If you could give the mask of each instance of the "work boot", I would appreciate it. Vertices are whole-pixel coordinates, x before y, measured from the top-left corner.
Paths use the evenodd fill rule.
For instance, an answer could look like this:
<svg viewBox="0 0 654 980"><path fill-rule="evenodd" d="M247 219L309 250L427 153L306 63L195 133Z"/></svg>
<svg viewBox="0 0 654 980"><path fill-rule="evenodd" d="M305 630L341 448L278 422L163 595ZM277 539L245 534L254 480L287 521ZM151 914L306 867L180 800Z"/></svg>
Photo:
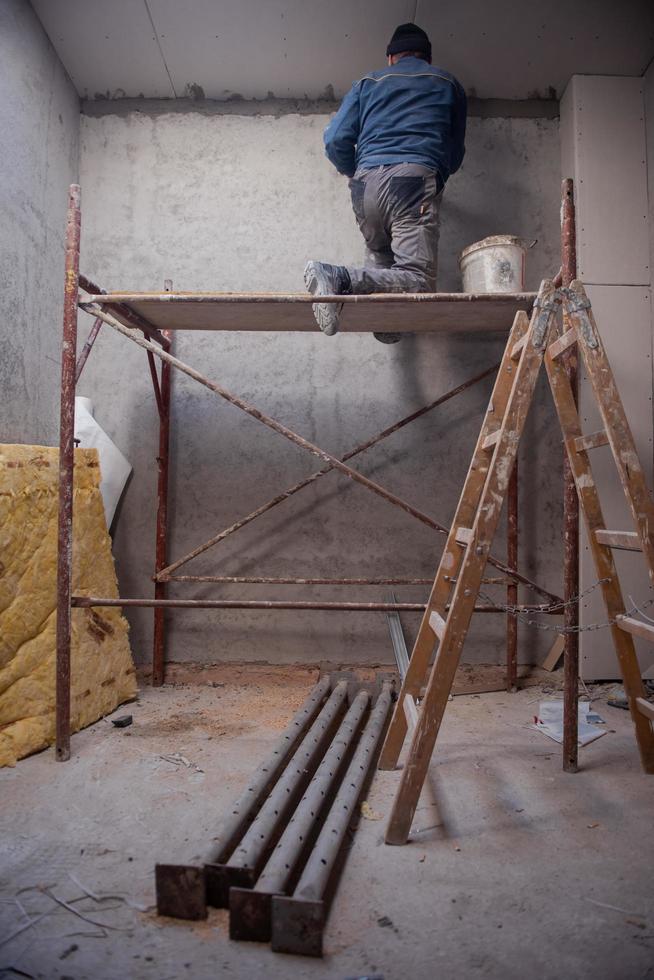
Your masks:
<svg viewBox="0 0 654 980"><path fill-rule="evenodd" d="M397 343L403 339L404 334L396 332L373 332L373 335L377 341L386 344L393 344Z"/></svg>
<svg viewBox="0 0 654 980"><path fill-rule="evenodd" d="M351 283L349 274L344 266L338 266L309 260L304 271L304 281L308 291L313 295L342 295L351 293ZM338 330L339 319L343 304L329 303L320 303L312 306L315 319L322 332L329 336L333 336Z"/></svg>

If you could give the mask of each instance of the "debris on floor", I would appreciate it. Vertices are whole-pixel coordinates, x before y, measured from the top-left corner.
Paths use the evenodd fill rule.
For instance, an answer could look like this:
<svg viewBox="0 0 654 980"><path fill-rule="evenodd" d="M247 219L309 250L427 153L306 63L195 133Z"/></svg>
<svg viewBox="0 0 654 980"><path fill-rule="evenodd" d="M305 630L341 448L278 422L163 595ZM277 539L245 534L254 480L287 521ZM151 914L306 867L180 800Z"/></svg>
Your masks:
<svg viewBox="0 0 654 980"><path fill-rule="evenodd" d="M195 772L202 773L203 771L201 768L179 752L168 754L160 755L160 759L175 766L184 766L185 768L194 770Z"/></svg>
<svg viewBox="0 0 654 980"><path fill-rule="evenodd" d="M534 723L531 727L559 743L563 743L563 717L564 705L562 700L543 701L539 706L538 715L534 717ZM579 702L578 707L578 744L582 746L586 745L606 734L607 730L597 727L604 724L604 720L593 710L590 702Z"/></svg>
<svg viewBox="0 0 654 980"><path fill-rule="evenodd" d="M538 709L533 690L454 698L423 802L425 830L406 848L383 848L383 831L389 797L396 787L400 772L377 771L354 809L365 799L383 821L360 820L353 836L346 835L347 857L323 931L324 961L274 954L267 945L229 941L229 910L210 908L207 920L186 923L156 916L152 866L164 856L192 864L200 838L210 847L222 819L250 779L256 760L266 757L309 691L311 678L304 677L302 687L280 670L283 681L257 673L255 684L246 685L240 675L219 690L205 685L145 687L133 707L134 724L120 733L103 719L73 737L74 764L55 765L52 750L27 759L16 768L0 770L0 975L15 980L21 976L144 980L263 976L268 980L329 980L384 975L391 980L410 975L413 980L431 980L440 963L446 976L507 980L506 964L517 948L524 950L521 972L549 978L574 975L582 948L585 975L604 978L615 961L614 977L647 977L652 951L651 869L634 841L648 839L654 788L639 771L629 713L605 708L607 685L592 689L593 705L617 732L589 749L593 768L572 778L560 770L560 746L523 729ZM205 769L204 777L158 758L176 752ZM86 923L37 888L41 884L103 928ZM479 971L480 951L489 942L497 953L487 969ZM561 884L572 865L580 872L562 899ZM251 715L263 720L254 728L243 723ZM397 929L377 923L385 914ZM545 934L541 911L548 909ZM477 721L485 719L482 739Z"/></svg>
<svg viewBox="0 0 654 980"><path fill-rule="evenodd" d="M133 722L133 716L130 714L126 715L120 716L119 717L111 720L113 725L117 728L124 728L130 726Z"/></svg>

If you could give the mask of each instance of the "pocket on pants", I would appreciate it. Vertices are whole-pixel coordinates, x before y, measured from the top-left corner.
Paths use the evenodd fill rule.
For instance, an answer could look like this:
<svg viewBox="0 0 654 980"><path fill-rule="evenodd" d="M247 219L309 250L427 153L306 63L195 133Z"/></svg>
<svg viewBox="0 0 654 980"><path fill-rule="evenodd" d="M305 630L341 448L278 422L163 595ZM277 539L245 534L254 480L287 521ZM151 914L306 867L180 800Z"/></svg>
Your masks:
<svg viewBox="0 0 654 980"><path fill-rule="evenodd" d="M363 220L364 216L365 181L361 179L353 178L349 180L349 187L351 195L352 208L357 219Z"/></svg>
<svg viewBox="0 0 654 980"><path fill-rule="evenodd" d="M389 202L394 212L399 215L419 216L425 193L425 178L421 176L391 176L389 182Z"/></svg>

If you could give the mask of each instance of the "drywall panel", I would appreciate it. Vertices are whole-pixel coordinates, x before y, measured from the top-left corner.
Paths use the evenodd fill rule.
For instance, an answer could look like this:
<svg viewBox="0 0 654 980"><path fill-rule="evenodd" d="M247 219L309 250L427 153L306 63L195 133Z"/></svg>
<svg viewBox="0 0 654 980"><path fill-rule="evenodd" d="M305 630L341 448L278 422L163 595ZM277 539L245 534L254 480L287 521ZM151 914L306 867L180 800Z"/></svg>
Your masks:
<svg viewBox="0 0 654 980"><path fill-rule="evenodd" d="M188 4L181 4L176 0L148 0L177 94L201 92L207 97L221 99L239 96L244 98L281 97L340 97L362 73L385 64L385 48L396 26L410 20L415 6L411 0L378 0L374 4L339 0L317 3L304 0L241 0L237 3L217 3L213 0L193 0L193 17L188 16Z"/></svg>
<svg viewBox="0 0 654 980"><path fill-rule="evenodd" d="M80 96L91 98L117 98L131 96L173 97L177 94L172 86L149 13L148 4L142 0L112 0L108 2L89 2L85 0L33 0L33 6ZM189 2L178 5L187 15ZM185 44L187 39L180 37L180 43Z"/></svg>
<svg viewBox="0 0 654 980"><path fill-rule="evenodd" d="M594 285L588 289L598 327L619 388L650 490L654 483L652 460L653 442L652 407L652 335L650 289L641 287ZM613 530L632 530L633 526L609 447L592 450L590 457L600 494L606 526ZM610 631L603 630L581 633L581 674L586 679L619 677ZM642 554L615 551L626 604L631 596L638 605L652 598ZM581 367L580 412L585 433L602 428L585 372ZM583 626L606 622L607 618L599 589L595 590L582 601L581 618ZM597 579L584 528L581 544L580 582L582 592L592 587ZM654 664L654 646L637 640L641 666L644 671ZM654 615L651 606L646 614Z"/></svg>
<svg viewBox="0 0 654 980"><path fill-rule="evenodd" d="M513 0L495 0L491 3L418 3L416 18L432 37L436 63L440 60L480 96L513 99L548 96L553 93L560 97L573 73L629 75L641 75L652 56L654 25L654 6L647 0L629 0L621 5L611 0L545 0L538 3L524 3Z"/></svg>
<svg viewBox="0 0 654 980"><path fill-rule="evenodd" d="M571 95L573 101L575 169L577 174L577 233L578 275L587 283L646 285L650 283L648 213L643 91L642 78L589 77L576 75L573 81Z"/></svg>
<svg viewBox="0 0 654 980"><path fill-rule="evenodd" d="M34 0L34 5L81 95L121 94L152 97L176 93L215 98L266 98L269 94L297 98L333 94L339 99L358 76L385 63L385 48L395 25L413 20L427 30L432 38L434 62L456 73L470 94L483 98L522 99L560 95L573 73L641 76L654 54L654 5L648 0L574 0L547 0L533 5L518 0L440 4L406 0L256 0L115 0L111 3L85 0Z"/></svg>
<svg viewBox="0 0 654 980"><path fill-rule="evenodd" d="M595 78L574 76L561 101L561 156L563 173L575 179L578 274L587 284L597 320L624 402L650 486L652 481L652 323L650 279L650 254L643 90L642 78ZM605 446L593 452L591 457L608 526L614 529L629 529L630 519L609 451ZM610 633L603 629L582 632L580 639L581 671L585 678L619 677ZM616 553L616 560L626 594L637 600L650 595L640 554ZM606 614L597 589L581 602L581 621L583 626L606 622ZM592 587L597 579L583 530L580 551L580 581L582 592ZM587 433L599 427L588 384L581 372L580 405ZM639 648L643 670L653 663L651 648Z"/></svg>
<svg viewBox="0 0 654 980"><path fill-rule="evenodd" d="M561 174L562 178L576 177L575 136L575 125L574 100L575 76L566 88L560 101L559 133L561 160ZM575 196L577 191L575 180Z"/></svg>

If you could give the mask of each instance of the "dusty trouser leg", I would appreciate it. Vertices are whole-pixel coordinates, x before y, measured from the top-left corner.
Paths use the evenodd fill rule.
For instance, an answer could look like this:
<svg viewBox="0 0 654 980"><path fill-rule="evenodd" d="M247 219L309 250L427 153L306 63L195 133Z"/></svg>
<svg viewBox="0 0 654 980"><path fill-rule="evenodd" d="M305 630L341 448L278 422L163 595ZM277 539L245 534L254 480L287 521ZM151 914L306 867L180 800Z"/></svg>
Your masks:
<svg viewBox="0 0 654 980"><path fill-rule="evenodd" d="M439 234L440 180L435 172L418 164L398 164L358 173L350 183L353 208L367 247L367 263L363 268L347 267L353 293L434 291L436 287L437 255ZM392 266L388 261L392 254Z"/></svg>
<svg viewBox="0 0 654 980"><path fill-rule="evenodd" d="M366 246L365 257L365 267L370 267L374 268L387 269L392 268L394 264L394 256L390 244L391 239L389 235L388 240L388 247L378 251L373 251L370 247Z"/></svg>
<svg viewBox="0 0 654 980"><path fill-rule="evenodd" d="M441 182L436 172L418 164L397 164L358 172L350 182L353 210L367 246L367 262L363 268L348 267L310 260L304 270L304 280L309 292L316 297L341 295L351 293L396 292L422 292L435 290ZM330 336L337 333L342 304L318 302L312 306L320 330ZM375 333L378 340L393 343L402 338L400 333Z"/></svg>

